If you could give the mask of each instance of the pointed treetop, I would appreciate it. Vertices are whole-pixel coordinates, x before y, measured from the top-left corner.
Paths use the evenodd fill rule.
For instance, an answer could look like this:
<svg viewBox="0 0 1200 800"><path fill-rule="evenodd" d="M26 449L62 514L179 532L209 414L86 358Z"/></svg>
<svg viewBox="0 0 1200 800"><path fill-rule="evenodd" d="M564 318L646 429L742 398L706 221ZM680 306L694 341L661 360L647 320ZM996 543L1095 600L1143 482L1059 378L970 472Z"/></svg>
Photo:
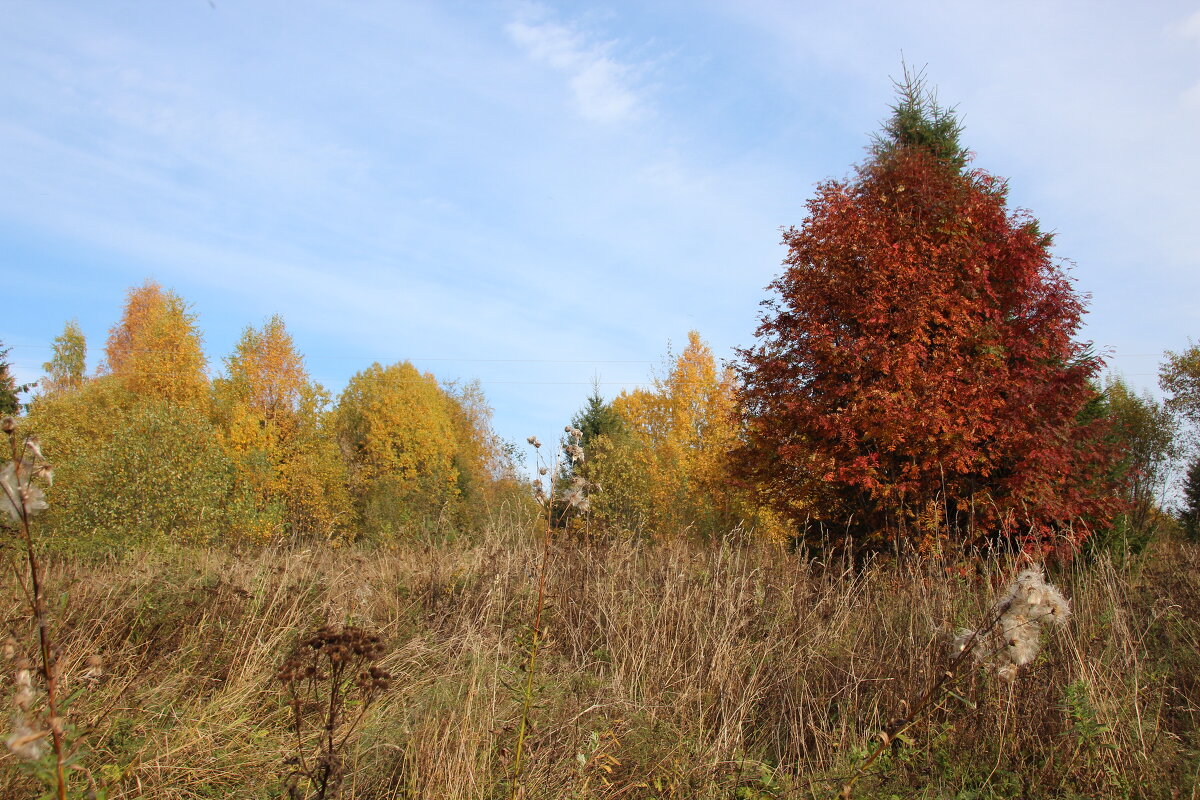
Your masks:
<svg viewBox="0 0 1200 800"><path fill-rule="evenodd" d="M927 88L924 71L912 69L905 63L903 67L903 80L893 80L898 98L892 106L892 117L884 123L883 131L875 136L872 151L877 159L882 159L908 148L928 149L940 162L960 171L968 161L968 152L958 141L963 129L953 107L945 108L938 103L936 91Z"/></svg>

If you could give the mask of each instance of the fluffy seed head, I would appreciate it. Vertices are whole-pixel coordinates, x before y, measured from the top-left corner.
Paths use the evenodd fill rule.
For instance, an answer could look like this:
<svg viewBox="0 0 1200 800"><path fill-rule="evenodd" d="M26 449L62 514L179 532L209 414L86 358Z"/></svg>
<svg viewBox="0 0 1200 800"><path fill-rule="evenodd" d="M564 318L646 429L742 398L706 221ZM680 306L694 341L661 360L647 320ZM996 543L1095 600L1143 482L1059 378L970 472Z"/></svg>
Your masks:
<svg viewBox="0 0 1200 800"><path fill-rule="evenodd" d="M975 663L993 666L1000 679L1014 681L1020 668L1035 661L1041 647L1041 626L1043 622L1064 625L1070 613L1069 604L1056 587L1045 582L1043 570L1037 567L1020 571L995 609L999 615L990 629L975 631L960 628L950 646L950 658L955 658L970 646Z"/></svg>
<svg viewBox="0 0 1200 800"><path fill-rule="evenodd" d="M14 724L12 734L6 739L6 745L12 753L22 760L33 761L40 759L46 749L45 738L48 732L35 730L27 721L22 720L19 724Z"/></svg>

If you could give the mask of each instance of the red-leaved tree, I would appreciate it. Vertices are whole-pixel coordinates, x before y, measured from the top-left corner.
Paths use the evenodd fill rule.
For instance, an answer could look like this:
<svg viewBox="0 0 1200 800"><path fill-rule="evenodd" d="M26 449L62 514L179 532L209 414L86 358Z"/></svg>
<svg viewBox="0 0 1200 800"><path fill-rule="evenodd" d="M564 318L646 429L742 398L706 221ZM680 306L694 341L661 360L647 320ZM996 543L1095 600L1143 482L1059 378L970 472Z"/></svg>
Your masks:
<svg viewBox="0 0 1200 800"><path fill-rule="evenodd" d="M1101 419L1088 419L1096 397L1093 380L1102 362L1075 339L1084 303L1050 253L1051 239L1026 212L1007 208L1005 181L968 167L956 119L923 89L920 79L907 76L892 118L852 180L821 183L802 227L785 231L786 270L770 287L778 296L766 302L756 346L741 352L741 402L748 442L739 455L743 470L796 523L822 522L825 535L850 535L864 544L893 542L897 535L926 546L946 538L975 544L994 534L1040 545L1076 543L1115 512Z"/></svg>

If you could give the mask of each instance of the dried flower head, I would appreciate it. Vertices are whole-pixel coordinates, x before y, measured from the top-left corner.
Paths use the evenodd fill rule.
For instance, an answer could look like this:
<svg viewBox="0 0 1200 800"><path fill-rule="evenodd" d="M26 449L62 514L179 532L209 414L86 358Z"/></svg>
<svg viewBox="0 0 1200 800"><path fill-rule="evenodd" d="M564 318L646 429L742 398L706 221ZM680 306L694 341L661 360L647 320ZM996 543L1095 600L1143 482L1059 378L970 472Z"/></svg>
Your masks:
<svg viewBox="0 0 1200 800"><path fill-rule="evenodd" d="M13 726L12 734L6 739L6 745L13 754L22 760L33 761L40 759L47 749L45 739L50 732L46 730L36 730L26 721L22 720Z"/></svg>
<svg viewBox="0 0 1200 800"><path fill-rule="evenodd" d="M0 471L0 504L13 522L19 522L22 517L21 510L23 506L26 516L31 516L48 508L43 491L29 482L37 469L34 464L28 461L22 461L19 470L16 462L8 462Z"/></svg>
<svg viewBox="0 0 1200 800"><path fill-rule="evenodd" d="M1041 626L1045 623L1052 623L1058 626L1065 624L1070 614L1068 602L1056 587L1045 582L1043 571L1038 567L1019 572L1005 595L995 607L995 621L989 628L980 630L960 629L950 644L950 658L957 658L970 647L975 663L993 666L998 676L1007 681L1013 681L1018 673L1018 668L1033 663L1041 649Z"/></svg>
<svg viewBox="0 0 1200 800"><path fill-rule="evenodd" d="M51 465L47 463L42 463L34 471L33 476L45 481L47 486L53 486L53 469Z"/></svg>
<svg viewBox="0 0 1200 800"><path fill-rule="evenodd" d="M6 416L0 424L0 429L2 429L5 434L11 434L15 432L17 426L14 418L10 416Z"/></svg>
<svg viewBox="0 0 1200 800"><path fill-rule="evenodd" d="M91 682L98 682L104 676L103 659L97 654L92 654L86 659L87 667L82 676L84 680Z"/></svg>
<svg viewBox="0 0 1200 800"><path fill-rule="evenodd" d="M562 499L569 507L574 508L582 512L588 511L590 507L585 491L585 487L581 485L577 485L563 493Z"/></svg>
<svg viewBox="0 0 1200 800"><path fill-rule="evenodd" d="M536 449L540 449L541 443L536 436L531 436L527 438L527 443L532 446Z"/></svg>

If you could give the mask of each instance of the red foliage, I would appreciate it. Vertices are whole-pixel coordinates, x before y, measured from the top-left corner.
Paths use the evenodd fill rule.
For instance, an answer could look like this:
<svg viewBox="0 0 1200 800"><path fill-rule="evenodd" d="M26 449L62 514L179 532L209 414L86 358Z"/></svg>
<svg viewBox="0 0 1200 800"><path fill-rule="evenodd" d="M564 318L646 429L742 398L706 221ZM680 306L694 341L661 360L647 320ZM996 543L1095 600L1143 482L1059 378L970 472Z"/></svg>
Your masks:
<svg viewBox="0 0 1200 800"><path fill-rule="evenodd" d="M900 528L919 534L918 516L932 514L940 520L928 530L956 531L964 541L995 532L1043 543L1065 534L1075 542L1116 510L1104 477L1107 461L1098 422L1084 422L1081 414L1096 395L1090 381L1102 364L1073 338L1080 325L1083 301L1050 256L1050 240L1026 212L1007 210L1005 182L981 171L965 172L914 146L874 158L849 182L830 181L819 186L804 226L784 232L787 271L770 286L779 296L767 303L756 346L743 352L741 401L749 437L742 464L793 518L835 521L861 538L893 536Z"/></svg>

